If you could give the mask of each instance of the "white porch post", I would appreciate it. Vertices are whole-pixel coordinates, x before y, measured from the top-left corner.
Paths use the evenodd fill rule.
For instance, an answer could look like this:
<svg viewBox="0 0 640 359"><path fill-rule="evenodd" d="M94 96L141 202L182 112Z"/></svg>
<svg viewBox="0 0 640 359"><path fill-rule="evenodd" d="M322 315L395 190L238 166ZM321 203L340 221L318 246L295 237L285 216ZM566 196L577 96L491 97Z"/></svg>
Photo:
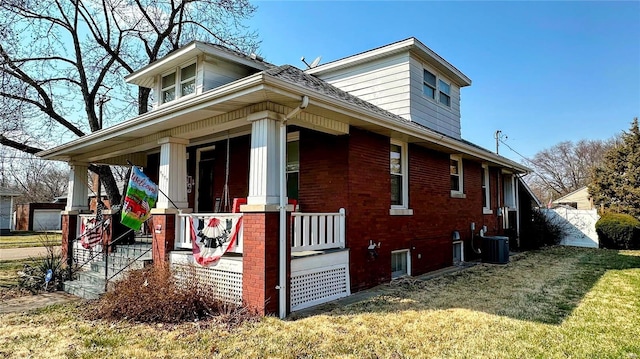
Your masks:
<svg viewBox="0 0 640 359"><path fill-rule="evenodd" d="M78 211L89 210L88 199L88 165L85 163L70 162L70 167L68 187L67 202L65 210L68 211Z"/></svg>
<svg viewBox="0 0 640 359"><path fill-rule="evenodd" d="M247 200L247 205L252 206L278 206L280 201L279 174L281 167L279 161L279 134L280 122L275 119L275 116L271 116L267 111L258 113L249 116L248 120L252 122L250 161L249 176L249 192Z"/></svg>
<svg viewBox="0 0 640 359"><path fill-rule="evenodd" d="M156 208L161 209L173 209L174 205L169 200L169 199L180 209L187 208L188 204L186 180L187 176L186 161L186 146L190 141L186 139L167 137L159 140L158 142L161 146L160 155L159 182L159 189L163 192L159 193Z"/></svg>

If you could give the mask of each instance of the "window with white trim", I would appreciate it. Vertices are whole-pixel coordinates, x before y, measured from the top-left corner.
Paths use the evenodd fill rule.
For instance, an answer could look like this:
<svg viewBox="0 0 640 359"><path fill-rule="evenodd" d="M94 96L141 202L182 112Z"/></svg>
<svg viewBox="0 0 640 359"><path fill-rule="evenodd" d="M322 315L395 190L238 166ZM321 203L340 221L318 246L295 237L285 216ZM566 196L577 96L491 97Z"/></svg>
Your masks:
<svg viewBox="0 0 640 359"><path fill-rule="evenodd" d="M299 132L287 133L287 153L286 174L287 196L290 199L299 199Z"/></svg>
<svg viewBox="0 0 640 359"><path fill-rule="evenodd" d="M405 250L391 251L391 278L397 278L408 275L411 275L411 264L410 253L408 249Z"/></svg>
<svg viewBox="0 0 640 359"><path fill-rule="evenodd" d="M445 82L441 79L440 79L438 83L439 93L439 102L449 107L451 106L450 89L450 85Z"/></svg>
<svg viewBox="0 0 640 359"><path fill-rule="evenodd" d="M462 195L464 191L463 190L463 171L462 160L460 156L456 155L450 155L450 172L451 194L454 195Z"/></svg>
<svg viewBox="0 0 640 359"><path fill-rule="evenodd" d="M491 214L490 193L490 184L489 169L488 164L482 164L482 170L481 181L482 185L483 207L483 213L487 214Z"/></svg>
<svg viewBox="0 0 640 359"><path fill-rule="evenodd" d="M435 99L436 89L436 76L432 73L425 69L424 68L423 77L423 91L425 95L433 99Z"/></svg>
<svg viewBox="0 0 640 359"><path fill-rule="evenodd" d="M390 177L391 187L390 191L391 195L391 208L399 208L404 209L408 208L408 187L407 164L407 147L406 143L398 141L392 139L390 145Z"/></svg>
<svg viewBox="0 0 640 359"><path fill-rule="evenodd" d="M192 63L181 67L170 73L163 75L161 79L161 95L160 102L165 103L170 102L178 98L195 93L196 63Z"/></svg>

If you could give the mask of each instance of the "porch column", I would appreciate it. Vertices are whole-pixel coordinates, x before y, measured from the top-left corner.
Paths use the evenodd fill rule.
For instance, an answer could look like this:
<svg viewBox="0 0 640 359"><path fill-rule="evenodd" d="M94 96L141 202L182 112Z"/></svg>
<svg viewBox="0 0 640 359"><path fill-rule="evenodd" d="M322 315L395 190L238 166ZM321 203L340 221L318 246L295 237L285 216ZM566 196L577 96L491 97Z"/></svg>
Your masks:
<svg viewBox="0 0 640 359"><path fill-rule="evenodd" d="M279 133L280 123L276 113L266 111L249 115L248 120L252 122L251 145L249 173L249 192L247 203L239 209L243 212L244 241L243 250L243 301L250 307L262 314L278 313L279 304L279 201L280 203L279 172L282 169L279 162Z"/></svg>
<svg viewBox="0 0 640 359"><path fill-rule="evenodd" d="M186 155L186 146L189 142L189 140L178 138L162 138L157 142L161 145L160 156L159 181L158 185L161 192L158 196L158 200L156 204L156 208L165 208L163 209L175 208L171 202L172 201L179 209L188 208L187 189L186 183L187 173L186 164L187 160Z"/></svg>
<svg viewBox="0 0 640 359"><path fill-rule="evenodd" d="M247 205L266 206L279 204L279 173L280 169L279 156L279 131L280 122L276 120L275 114L267 111L263 111L249 116L248 120L252 122L249 179L249 192L247 200Z"/></svg>
<svg viewBox="0 0 640 359"><path fill-rule="evenodd" d="M89 210L88 199L88 165L85 163L70 162L70 168L68 186L67 202L65 210L68 211L85 211Z"/></svg>
<svg viewBox="0 0 640 359"><path fill-rule="evenodd" d="M88 199L88 164L80 162L69 162L70 170L68 180L68 184L67 203L65 209L61 214L62 236L61 257L65 260L69 270L71 270L73 263L73 241L77 237L78 213L89 210Z"/></svg>
<svg viewBox="0 0 640 359"><path fill-rule="evenodd" d="M178 210L187 209L188 205L186 182L187 175L186 164L186 146L190 140L167 137L159 140L160 148L159 186L160 191L156 207L151 211L153 225L152 232L153 238L152 255L155 266L166 266L170 251L174 250L176 235L176 223Z"/></svg>

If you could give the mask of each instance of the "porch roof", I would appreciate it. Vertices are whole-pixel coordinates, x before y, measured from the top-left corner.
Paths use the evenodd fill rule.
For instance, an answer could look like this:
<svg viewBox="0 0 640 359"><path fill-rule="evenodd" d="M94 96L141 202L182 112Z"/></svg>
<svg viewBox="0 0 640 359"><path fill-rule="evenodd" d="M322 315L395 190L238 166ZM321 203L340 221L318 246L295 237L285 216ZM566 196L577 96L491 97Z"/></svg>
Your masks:
<svg viewBox="0 0 640 359"><path fill-rule="evenodd" d="M448 153L460 154L464 157L488 162L494 165L509 168L519 173L532 171L527 167L466 141L451 137L405 119L337 88L291 65L285 65L271 68L185 100L172 103L114 126L97 131L60 146L36 154L46 159L69 161L117 163L124 164L124 159L159 147L157 140L164 137L177 137L195 140L207 134L249 131L250 124L245 117L257 111L256 105L268 103L280 105L284 113L299 106L301 96L309 96L309 105L303 112L364 129Z"/></svg>

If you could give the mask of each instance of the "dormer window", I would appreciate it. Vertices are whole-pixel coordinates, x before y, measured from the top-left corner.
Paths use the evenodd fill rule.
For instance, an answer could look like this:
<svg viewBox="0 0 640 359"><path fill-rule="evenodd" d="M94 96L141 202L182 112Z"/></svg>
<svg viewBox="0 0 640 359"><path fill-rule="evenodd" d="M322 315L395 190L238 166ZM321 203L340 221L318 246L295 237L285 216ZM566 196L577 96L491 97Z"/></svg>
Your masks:
<svg viewBox="0 0 640 359"><path fill-rule="evenodd" d="M439 102L447 106L451 106L450 93L450 85L443 81L444 80L439 80Z"/></svg>
<svg viewBox="0 0 640 359"><path fill-rule="evenodd" d="M436 89L436 76L427 70L425 68L423 75L423 91L425 95L432 99L435 99Z"/></svg>
<svg viewBox="0 0 640 359"><path fill-rule="evenodd" d="M176 74L175 72L168 75L162 77L162 103L173 101L175 98L175 80Z"/></svg>
<svg viewBox="0 0 640 359"><path fill-rule="evenodd" d="M185 96L190 94L195 93L195 87L196 67L195 63L188 66L181 68L181 96Z"/></svg>
<svg viewBox="0 0 640 359"><path fill-rule="evenodd" d="M193 63L189 65L181 67L175 71L162 76L161 85L161 103L167 103L181 97L196 93L195 92L196 64Z"/></svg>

